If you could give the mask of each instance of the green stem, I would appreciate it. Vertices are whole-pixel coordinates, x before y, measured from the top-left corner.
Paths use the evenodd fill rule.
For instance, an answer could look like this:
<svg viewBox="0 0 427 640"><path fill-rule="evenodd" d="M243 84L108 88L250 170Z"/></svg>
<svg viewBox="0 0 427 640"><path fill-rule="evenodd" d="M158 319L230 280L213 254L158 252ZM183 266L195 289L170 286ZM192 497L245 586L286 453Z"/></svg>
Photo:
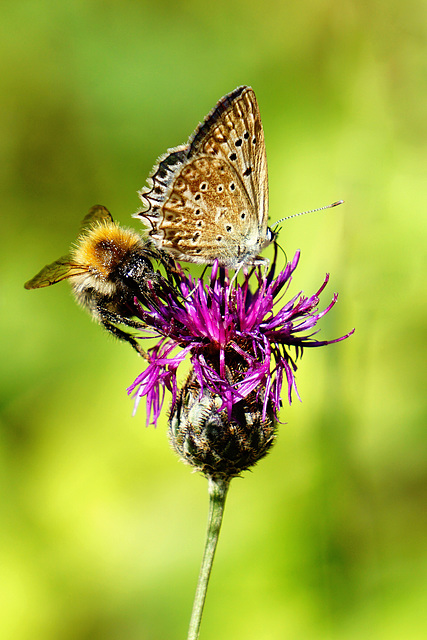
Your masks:
<svg viewBox="0 0 427 640"><path fill-rule="evenodd" d="M187 640L198 640L200 627L206 595L209 580L222 521L226 497L229 485L229 480L215 480L209 477L209 510L206 543L195 596Z"/></svg>

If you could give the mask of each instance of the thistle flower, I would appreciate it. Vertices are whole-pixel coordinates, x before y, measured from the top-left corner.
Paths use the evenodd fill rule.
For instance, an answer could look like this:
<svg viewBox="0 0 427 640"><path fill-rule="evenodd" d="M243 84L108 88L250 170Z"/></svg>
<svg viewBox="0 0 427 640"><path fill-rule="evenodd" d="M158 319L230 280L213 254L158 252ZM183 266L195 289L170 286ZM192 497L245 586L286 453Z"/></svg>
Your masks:
<svg viewBox="0 0 427 640"><path fill-rule="evenodd" d="M227 271L214 263L208 283L188 275L165 253L151 247L149 243L137 244L139 251L134 251L134 236L128 232L123 236L129 240L123 250L122 233L104 207L94 207L83 223L99 220L108 222L101 247L97 229L88 237L96 241L97 257L101 248L106 268L84 287L80 280L72 282L84 296L83 302L111 333L128 342L148 361L148 365L127 390L135 396L135 410L142 398L146 398L148 424L156 424L164 402L166 389L172 393L169 423L169 439L182 460L208 477L209 511L206 542L190 624L188 640L197 640L211 570L222 521L226 497L231 479L252 466L268 452L275 440L282 388L285 383L289 404L297 391L295 377L297 362L306 347L319 347L343 340L354 331L333 340L316 340L317 322L335 305L337 294L323 311L318 311L319 297L329 279L327 275L317 292L308 298L301 292L286 301L285 296L300 257L299 251L277 276L277 250L268 271L254 268L249 272L243 271L243 282L239 284L236 276L230 281ZM75 267L90 272L86 254L76 264L67 256L42 269L26 286L31 289L50 285L65 278L76 278ZM186 382L179 388L177 371L184 360L189 360L190 370ZM136 341L149 336L157 337L157 343L145 354ZM118 328L116 323L140 330L144 335L134 336ZM163 266L165 277L151 263L156 259ZM86 241L86 235L80 235L80 250Z"/></svg>
<svg viewBox="0 0 427 640"><path fill-rule="evenodd" d="M263 390L254 390L246 397L234 403L230 414L226 409L222 409L223 398L206 387L202 390L193 369L179 393L170 415L169 426L169 437L171 444L182 460L211 479L228 481L253 465L267 453L275 441L276 431L276 423L271 401L267 402L267 409L265 413L264 396ZM234 380L242 380L248 371L244 367L239 371L234 370Z"/></svg>
<svg viewBox="0 0 427 640"><path fill-rule="evenodd" d="M266 274L257 269L246 273L242 284L229 280L227 273L215 263L208 283L195 279L178 269L174 274L175 286L155 291L152 296L139 304L139 317L148 328L148 333L159 336L157 344L148 351L148 366L127 390L135 396L135 409L145 395L147 406L147 423L156 424L163 404L165 388L172 392L171 419L171 437L173 445L185 459L208 475L223 474L233 477L264 455L274 440L274 424L281 406L281 390L285 381L290 404L293 391L298 395L295 378L296 363L305 348L323 346L346 339L352 332L333 340L320 341L314 338L317 322L335 305L337 294L323 311L318 311L319 297L329 279L328 274L317 292L308 297L301 292L284 303L283 299L299 260L299 251L276 277L277 252ZM258 458L253 454L251 445L239 468L211 468L212 459L205 453L207 432L218 434L218 425L231 425L235 431L244 431L252 421L265 431L257 437L262 444ZM183 388L178 390L177 373L179 366L188 356L191 366L191 372ZM235 437L238 458L242 454Z"/></svg>

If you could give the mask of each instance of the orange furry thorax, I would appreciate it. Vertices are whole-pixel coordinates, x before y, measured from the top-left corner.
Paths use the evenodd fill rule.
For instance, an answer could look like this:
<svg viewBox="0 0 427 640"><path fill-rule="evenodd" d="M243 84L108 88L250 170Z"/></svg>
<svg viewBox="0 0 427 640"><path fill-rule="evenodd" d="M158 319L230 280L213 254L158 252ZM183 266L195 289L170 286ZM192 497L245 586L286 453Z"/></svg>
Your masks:
<svg viewBox="0 0 427 640"><path fill-rule="evenodd" d="M72 252L72 258L75 263L87 267L90 272L99 274L106 279L116 267L125 259L127 254L131 254L133 250L141 244L141 239L138 234L130 230L121 228L112 222L105 222L94 227L85 234L79 238L79 243Z"/></svg>

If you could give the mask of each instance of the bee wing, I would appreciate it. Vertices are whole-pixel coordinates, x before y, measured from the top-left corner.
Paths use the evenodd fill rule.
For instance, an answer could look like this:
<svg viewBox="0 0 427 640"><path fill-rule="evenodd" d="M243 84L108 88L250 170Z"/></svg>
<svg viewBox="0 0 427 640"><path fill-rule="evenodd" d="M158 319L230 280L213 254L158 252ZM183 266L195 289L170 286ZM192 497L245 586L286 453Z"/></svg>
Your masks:
<svg viewBox="0 0 427 640"><path fill-rule="evenodd" d="M25 289L35 289L49 286L75 275L78 275L83 273L87 270L76 264L71 262L71 257L68 255L60 258L49 265L46 265L43 269L24 285Z"/></svg>
<svg viewBox="0 0 427 640"><path fill-rule="evenodd" d="M101 205L94 205L89 211L82 221L79 233L79 236L94 226L106 222L113 222L113 218L107 208Z"/></svg>
<svg viewBox="0 0 427 640"><path fill-rule="evenodd" d="M46 266L35 276L23 285L27 289L33 289L47 287L70 277L88 272L86 268L73 262L70 255L67 255ZM110 213L103 205L95 205L89 211L83 220L80 229L79 236L94 226L106 222L114 222Z"/></svg>

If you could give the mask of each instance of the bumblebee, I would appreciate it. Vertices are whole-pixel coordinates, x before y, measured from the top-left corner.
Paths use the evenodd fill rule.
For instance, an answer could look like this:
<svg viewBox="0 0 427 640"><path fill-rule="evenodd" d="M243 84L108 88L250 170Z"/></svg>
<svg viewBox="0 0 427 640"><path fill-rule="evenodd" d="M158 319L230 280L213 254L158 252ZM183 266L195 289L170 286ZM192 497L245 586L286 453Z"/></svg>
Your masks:
<svg viewBox="0 0 427 640"><path fill-rule="evenodd" d="M131 328L143 328L145 324L131 319L136 315L135 297L145 301L160 284L166 282L161 274L153 269L152 260L158 260L166 269L170 268L170 259L147 239L143 238L135 232L121 227L115 223L109 211L101 205L93 206L82 222L80 231L76 242L69 254L44 267L41 271L24 285L26 289L35 289L49 286L66 279L70 281L75 298L106 330L118 338L127 342L142 356L147 356L132 335L116 326L121 324Z"/></svg>

